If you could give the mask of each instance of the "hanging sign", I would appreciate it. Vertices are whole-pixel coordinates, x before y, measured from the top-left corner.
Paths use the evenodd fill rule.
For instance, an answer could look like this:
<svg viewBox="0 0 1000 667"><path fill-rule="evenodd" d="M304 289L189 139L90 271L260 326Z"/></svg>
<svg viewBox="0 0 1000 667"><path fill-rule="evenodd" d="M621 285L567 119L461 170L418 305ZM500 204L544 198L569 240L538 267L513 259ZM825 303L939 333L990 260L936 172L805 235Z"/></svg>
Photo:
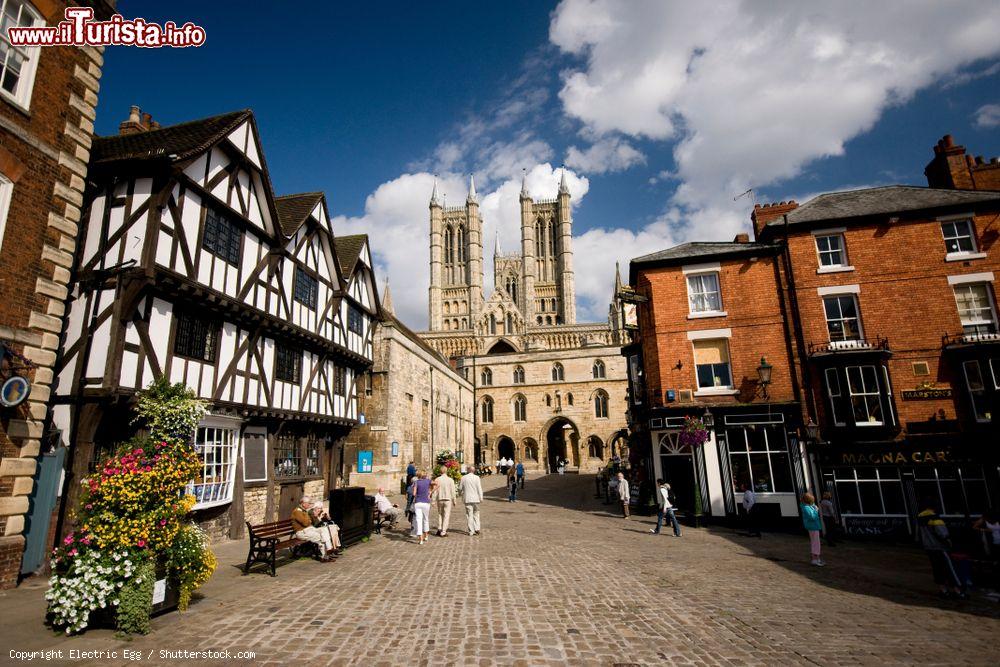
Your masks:
<svg viewBox="0 0 1000 667"><path fill-rule="evenodd" d="M373 451L370 450L366 451L358 451L357 470L360 473L371 473L373 465Z"/></svg>
<svg viewBox="0 0 1000 667"><path fill-rule="evenodd" d="M25 401L29 395L31 389L30 384L27 379L19 375L14 375L4 381L0 389L0 405L7 407L16 407Z"/></svg>

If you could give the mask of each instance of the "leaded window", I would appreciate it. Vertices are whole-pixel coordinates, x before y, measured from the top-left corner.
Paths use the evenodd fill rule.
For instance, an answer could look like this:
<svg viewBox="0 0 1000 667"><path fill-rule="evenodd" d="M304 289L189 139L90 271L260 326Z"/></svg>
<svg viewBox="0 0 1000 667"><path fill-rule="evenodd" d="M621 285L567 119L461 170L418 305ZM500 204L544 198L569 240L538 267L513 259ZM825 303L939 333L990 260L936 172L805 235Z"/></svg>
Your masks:
<svg viewBox="0 0 1000 667"><path fill-rule="evenodd" d="M318 287L318 280L305 271L302 267L296 267L295 274L294 292L293 296L295 300L311 309L315 309L317 305Z"/></svg>
<svg viewBox="0 0 1000 667"><path fill-rule="evenodd" d="M200 468L196 478L188 487L189 493L195 497L196 503L194 509L210 507L231 502L233 494L233 485L239 438L236 429L210 426L202 426L197 429L194 448L200 464Z"/></svg>
<svg viewBox="0 0 1000 667"><path fill-rule="evenodd" d="M301 384L301 374L302 354L301 350L280 344L277 344L275 350L275 376L277 380L298 384Z"/></svg>
<svg viewBox="0 0 1000 667"><path fill-rule="evenodd" d="M214 363L216 356L219 334L219 328L216 322L198 317L189 313L182 313L178 315L174 349L175 354L205 362Z"/></svg>
<svg viewBox="0 0 1000 667"><path fill-rule="evenodd" d="M242 238L242 232L238 226L222 213L213 208L207 208L204 233L202 244L203 248L231 264L237 265L239 261Z"/></svg>
<svg viewBox="0 0 1000 667"><path fill-rule="evenodd" d="M526 421L527 401L524 396L518 395L513 402L514 421L518 422L522 422Z"/></svg>
<svg viewBox="0 0 1000 667"><path fill-rule="evenodd" d="M364 324L364 320L362 312L358 308L353 305L348 305L348 331L359 335L363 333Z"/></svg>
<svg viewBox="0 0 1000 667"><path fill-rule="evenodd" d="M275 437L274 470L275 478L301 477L301 452L297 438L291 434L283 434Z"/></svg>

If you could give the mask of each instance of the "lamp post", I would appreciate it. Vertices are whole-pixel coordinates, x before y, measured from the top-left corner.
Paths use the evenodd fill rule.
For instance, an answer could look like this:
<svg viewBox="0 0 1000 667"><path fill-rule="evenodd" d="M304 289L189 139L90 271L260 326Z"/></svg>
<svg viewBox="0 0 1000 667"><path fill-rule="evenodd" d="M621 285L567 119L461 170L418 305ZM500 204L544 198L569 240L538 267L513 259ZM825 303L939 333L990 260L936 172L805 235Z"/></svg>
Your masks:
<svg viewBox="0 0 1000 667"><path fill-rule="evenodd" d="M766 361L765 357L762 356L757 370L763 398L768 398L768 386L771 382L771 379L773 366Z"/></svg>

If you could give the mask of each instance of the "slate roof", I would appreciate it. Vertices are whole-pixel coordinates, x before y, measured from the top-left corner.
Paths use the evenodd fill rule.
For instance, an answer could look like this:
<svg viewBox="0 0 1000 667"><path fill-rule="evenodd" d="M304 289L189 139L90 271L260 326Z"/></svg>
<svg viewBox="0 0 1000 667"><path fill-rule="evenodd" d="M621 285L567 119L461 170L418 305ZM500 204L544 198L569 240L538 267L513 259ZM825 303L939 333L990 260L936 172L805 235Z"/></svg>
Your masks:
<svg viewBox="0 0 1000 667"><path fill-rule="evenodd" d="M221 139L252 115L249 109L237 111L133 134L98 137L94 139L91 154L91 164L103 164L126 160L148 160L168 158L172 160L181 160L198 154Z"/></svg>
<svg viewBox="0 0 1000 667"><path fill-rule="evenodd" d="M284 235L290 237L296 232L309 216L323 196L323 192L311 192L275 197L274 201L278 216L279 224Z"/></svg>
<svg viewBox="0 0 1000 667"><path fill-rule="evenodd" d="M888 214L898 212L913 211L990 201L1000 201L1000 191L968 191L899 185L888 186L823 194L812 199L787 214L789 225ZM767 223L768 228L784 224L780 217Z"/></svg>
<svg viewBox="0 0 1000 667"><path fill-rule="evenodd" d="M359 234L357 235L339 236L334 238L334 244L337 256L341 266L342 274L346 279L351 274L360 255L362 249L368 240L367 234Z"/></svg>
<svg viewBox="0 0 1000 667"><path fill-rule="evenodd" d="M670 263L702 258L706 259L734 254L757 253L775 250L776 246L770 244L751 242L747 243L729 242L688 242L660 251L635 258L631 260L631 264L636 265L658 263Z"/></svg>

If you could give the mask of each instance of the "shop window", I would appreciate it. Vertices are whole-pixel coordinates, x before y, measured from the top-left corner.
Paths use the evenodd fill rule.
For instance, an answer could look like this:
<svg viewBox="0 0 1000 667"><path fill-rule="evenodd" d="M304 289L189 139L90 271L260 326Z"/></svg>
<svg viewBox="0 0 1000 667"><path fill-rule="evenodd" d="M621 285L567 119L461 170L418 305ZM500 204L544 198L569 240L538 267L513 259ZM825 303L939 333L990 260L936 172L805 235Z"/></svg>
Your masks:
<svg viewBox="0 0 1000 667"><path fill-rule="evenodd" d="M964 333L968 335L997 333L997 318L988 283L965 283L955 285L954 290L957 306Z"/></svg>
<svg viewBox="0 0 1000 667"><path fill-rule="evenodd" d="M727 340L723 339L693 340L693 346L697 383L699 390L712 389L732 389L732 380Z"/></svg>
<svg viewBox="0 0 1000 667"><path fill-rule="evenodd" d="M301 384L301 375L302 353L303 351L280 344L275 345L275 379L296 384Z"/></svg>
<svg viewBox="0 0 1000 667"><path fill-rule="evenodd" d="M485 423L493 423L493 416L494 403L492 397L486 396L483 400L481 405L482 421Z"/></svg>
<svg viewBox="0 0 1000 667"><path fill-rule="evenodd" d="M525 384L525 372L523 366L516 366L513 372L513 384Z"/></svg>
<svg viewBox="0 0 1000 667"><path fill-rule="evenodd" d="M2 94L24 109L29 108L40 48L15 46L9 41L8 28L19 27L44 26L44 20L28 3L21 0L2 0L0 36L0 88Z"/></svg>
<svg viewBox="0 0 1000 667"><path fill-rule="evenodd" d="M816 243L820 268L826 268L843 267L847 265L844 237L840 233L834 234L820 235L816 236Z"/></svg>
<svg viewBox="0 0 1000 667"><path fill-rule="evenodd" d="M983 470L981 466L933 466L933 467L914 467L914 489L919 502L929 498L934 501L940 514L950 516L978 515L990 506Z"/></svg>
<svg viewBox="0 0 1000 667"><path fill-rule="evenodd" d="M513 405L514 421L518 422L522 422L526 421L527 401L524 396L519 395L514 398Z"/></svg>
<svg viewBox="0 0 1000 667"><path fill-rule="evenodd" d="M205 224L202 247L232 265L238 265L242 240L242 232L238 226L225 215L211 207L206 210Z"/></svg>
<svg viewBox="0 0 1000 667"><path fill-rule="evenodd" d="M858 305L856 296L852 294L828 296L823 298L825 313L830 341L835 343L840 342L862 340Z"/></svg>
<svg viewBox="0 0 1000 667"><path fill-rule="evenodd" d="M903 516L907 515L902 485L899 470L894 468L860 467L856 468L835 468L833 472L840 512L844 515Z"/></svg>
<svg viewBox="0 0 1000 667"><path fill-rule="evenodd" d="M884 424L882 408L876 368L875 366L854 366L846 368L851 404L853 409L855 424L859 426L880 426Z"/></svg>
<svg viewBox="0 0 1000 667"><path fill-rule="evenodd" d="M715 272L691 275L687 276L687 282L689 302L689 310L691 314L718 313L722 312L721 293L719 279L719 274Z"/></svg>
<svg viewBox="0 0 1000 667"><path fill-rule="evenodd" d="M187 491L197 499L194 509L211 507L231 502L233 491L233 483L239 438L236 428L208 426L200 426L197 430L194 446L195 452L199 459L200 469L196 478Z"/></svg>
<svg viewBox="0 0 1000 667"><path fill-rule="evenodd" d="M293 435L285 434L277 437L275 442L274 461L274 473L276 478L292 478L301 476L301 454L297 438Z"/></svg>
<svg viewBox="0 0 1000 667"><path fill-rule="evenodd" d="M796 491L793 484L784 428L776 425L762 425L756 424L738 428L731 428L726 430L729 445L730 461L734 483L737 489L745 484L753 488L755 492L762 493L775 492L783 493Z"/></svg>
<svg viewBox="0 0 1000 667"><path fill-rule="evenodd" d="M318 280L305 271L302 267L296 266L295 271L295 277L293 297L295 301L311 309L315 309L317 305L318 287Z"/></svg>
<svg viewBox="0 0 1000 667"><path fill-rule="evenodd" d="M214 363L218 346L219 330L218 324L210 320L201 318L189 313L182 313L178 314L174 350L175 354L200 361Z"/></svg>
<svg viewBox="0 0 1000 667"><path fill-rule="evenodd" d="M592 370L592 374L594 379L604 379L606 376L606 368L604 362L601 360L596 360L594 364Z"/></svg>
<svg viewBox="0 0 1000 667"><path fill-rule="evenodd" d="M942 222L942 231L946 247L946 251L949 255L959 253L972 253L976 251L976 247L972 224L970 220L958 220Z"/></svg>
<svg viewBox="0 0 1000 667"><path fill-rule="evenodd" d="M491 386L493 383L493 377L492 370L486 366L481 372L481 386Z"/></svg>

